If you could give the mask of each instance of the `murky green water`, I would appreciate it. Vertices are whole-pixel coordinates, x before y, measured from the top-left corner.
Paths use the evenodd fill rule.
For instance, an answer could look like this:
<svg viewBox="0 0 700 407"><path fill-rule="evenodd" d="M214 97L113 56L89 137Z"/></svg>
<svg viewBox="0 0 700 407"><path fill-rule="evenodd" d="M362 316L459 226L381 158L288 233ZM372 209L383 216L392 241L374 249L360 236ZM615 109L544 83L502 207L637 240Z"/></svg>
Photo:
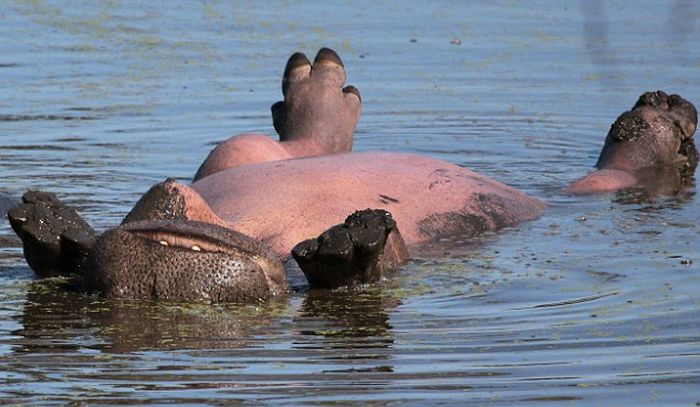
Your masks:
<svg viewBox="0 0 700 407"><path fill-rule="evenodd" d="M232 134L245 131L273 132L268 106L280 98L280 76L288 55L297 49L313 55L321 45L337 49L348 67L349 82L359 87L365 104L356 135L357 150L383 149L427 154L470 167L545 199L551 206L542 218L502 232L451 245L446 257L435 247L389 283L351 292L296 291L287 302L250 307L108 302L68 293L34 279L6 222L0 222L0 403L160 404L419 405L698 405L700 401L700 205L694 185L674 197L647 199L629 194L576 198L560 195L559 189L591 169L610 123L645 90L665 89L700 104L699 5L691 1L471 2L320 2L301 6L294 2L104 2L4 1L0 6L0 191L18 196L29 187L55 191L100 230L115 225L149 186L170 176L187 182L214 144Z"/></svg>

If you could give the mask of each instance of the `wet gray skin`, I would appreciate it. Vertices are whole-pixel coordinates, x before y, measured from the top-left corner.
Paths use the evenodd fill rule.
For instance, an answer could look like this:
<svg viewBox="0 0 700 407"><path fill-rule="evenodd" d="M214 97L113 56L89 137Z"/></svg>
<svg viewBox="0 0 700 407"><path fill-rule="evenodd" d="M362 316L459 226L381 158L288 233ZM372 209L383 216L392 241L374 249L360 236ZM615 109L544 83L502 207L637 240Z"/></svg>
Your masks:
<svg viewBox="0 0 700 407"><path fill-rule="evenodd" d="M643 181L649 181L652 176L657 177L672 170L672 174L692 175L698 163L698 154L692 138L697 126L697 111L693 105L678 95L668 95L662 91L643 93L632 109L619 116L610 129L596 165L597 169L609 169L620 170L634 174Z"/></svg>
<svg viewBox="0 0 700 407"><path fill-rule="evenodd" d="M166 188L168 181L152 187L130 216L132 221L107 231L98 238L95 232L74 210L63 203L54 194L31 190L22 196L22 203L11 209L8 214L11 225L23 242L25 257L31 268L41 277L60 275L73 277L78 288L90 292L98 292L108 298L131 299L162 299L180 301L240 302L248 303L266 300L284 293L287 287L284 270L276 254L261 242L224 227L185 219L185 214L177 211L184 199ZM148 214L159 219L138 218L139 214Z"/></svg>
<svg viewBox="0 0 700 407"><path fill-rule="evenodd" d="M268 299L281 294L287 289L284 269L274 253L261 243L249 237L225 228L205 223L179 220L146 220L129 223L107 231L99 238L89 254L84 278L88 289L98 291L109 298L126 299L138 299L147 298L186 301L239 302L249 303Z"/></svg>

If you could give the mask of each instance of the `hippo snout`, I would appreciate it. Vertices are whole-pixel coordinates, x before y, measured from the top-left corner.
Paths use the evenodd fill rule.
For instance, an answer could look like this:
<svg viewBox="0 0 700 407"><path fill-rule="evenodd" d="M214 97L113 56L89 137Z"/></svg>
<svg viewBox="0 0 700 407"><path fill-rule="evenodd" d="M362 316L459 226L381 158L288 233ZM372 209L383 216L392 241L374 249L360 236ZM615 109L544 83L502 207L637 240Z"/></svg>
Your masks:
<svg viewBox="0 0 700 407"><path fill-rule="evenodd" d="M137 299L165 299L179 301L218 301L251 302L268 299L286 290L286 279L282 265L275 253L262 243L242 234L220 226L200 222L177 220L145 220L125 224L117 228L106 231L96 242L88 257L85 278L88 289L99 291L108 298Z"/></svg>

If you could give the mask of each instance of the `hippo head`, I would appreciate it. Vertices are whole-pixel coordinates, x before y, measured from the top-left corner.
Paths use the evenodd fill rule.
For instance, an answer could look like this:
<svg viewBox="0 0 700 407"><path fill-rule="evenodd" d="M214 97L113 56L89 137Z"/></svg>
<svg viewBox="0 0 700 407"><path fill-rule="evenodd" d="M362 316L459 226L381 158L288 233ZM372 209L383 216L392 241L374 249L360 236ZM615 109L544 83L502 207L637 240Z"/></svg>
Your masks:
<svg viewBox="0 0 700 407"><path fill-rule="evenodd" d="M12 226L23 241L25 256L31 268L40 276L66 275L76 277L78 285L90 291L98 291L108 298L137 299L166 299L178 301L204 301L253 302L268 299L284 292L287 284L283 267L277 255L263 243L225 227L222 221L201 204L201 198L189 188L172 180L168 180L151 188L142 198L121 226L106 231L98 239L95 232L76 212L50 193L31 191L24 195L20 204L9 211L8 216Z"/></svg>
<svg viewBox="0 0 700 407"><path fill-rule="evenodd" d="M346 79L344 66L339 56L332 49L322 48L317 54L312 64L302 52L295 53L288 59L282 82L282 91L285 99L272 105L273 125L280 137L280 141L311 140L324 146L324 153L347 152L352 149L352 136L361 111L361 99L358 89L353 86L343 86Z"/></svg>
<svg viewBox="0 0 700 407"><path fill-rule="evenodd" d="M84 279L88 289L98 291L109 298L147 298L183 301L199 300L212 301L254 302L267 299L282 293L286 287L286 277L281 263L271 250L259 242L244 235L223 227L207 223L182 220L143 220L124 224L101 235L88 255Z"/></svg>
<svg viewBox="0 0 700 407"><path fill-rule="evenodd" d="M596 165L597 169L619 170L634 174L651 168L674 169L678 170L683 174L693 174L698 162L698 154L692 138L697 127L697 111L693 105L678 95L668 95L661 91L643 93L633 108L619 116L610 129Z"/></svg>

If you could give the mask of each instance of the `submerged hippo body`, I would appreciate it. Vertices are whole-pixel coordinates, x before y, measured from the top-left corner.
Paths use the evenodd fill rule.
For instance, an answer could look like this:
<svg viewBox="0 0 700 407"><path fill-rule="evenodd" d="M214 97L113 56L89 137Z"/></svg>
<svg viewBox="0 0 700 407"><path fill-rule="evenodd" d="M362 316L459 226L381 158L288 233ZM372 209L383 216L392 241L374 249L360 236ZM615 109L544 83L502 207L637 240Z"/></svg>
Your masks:
<svg viewBox="0 0 700 407"><path fill-rule="evenodd" d="M452 235L470 236L537 217L545 207L541 201L467 169L445 162L415 155L383 152L351 153L352 137L361 107L359 90L351 86L344 87L345 71L339 57L332 50L321 49L312 65L303 54L294 54L287 63L282 83L284 100L272 106L273 123L281 141L254 134L235 135L215 148L198 170L191 188L170 179L153 187L142 197L120 226L95 239L95 232L54 197L42 194L25 194L24 203L9 212L10 224L23 240L26 259L39 275L77 273L84 288L112 298L163 298L176 300L249 301L269 298L285 291L286 283L281 261L292 254L312 286L328 287L377 281L410 256L409 247ZM674 165L684 164L675 152L696 155L691 139L697 120L689 117L693 111L671 96L664 114L657 104L635 112L644 118L675 119L672 126L658 127L659 135L638 126L620 140L650 139L648 143L630 144L631 157L625 157L627 144L606 145L598 163L602 171L619 171L612 176L620 187L634 185L640 175L636 168L651 161L646 149L659 156L658 165L674 159ZM570 189L577 193L612 190L611 183L587 183L586 178ZM598 171L590 179L603 176ZM665 149L675 154L660 154Z"/></svg>

